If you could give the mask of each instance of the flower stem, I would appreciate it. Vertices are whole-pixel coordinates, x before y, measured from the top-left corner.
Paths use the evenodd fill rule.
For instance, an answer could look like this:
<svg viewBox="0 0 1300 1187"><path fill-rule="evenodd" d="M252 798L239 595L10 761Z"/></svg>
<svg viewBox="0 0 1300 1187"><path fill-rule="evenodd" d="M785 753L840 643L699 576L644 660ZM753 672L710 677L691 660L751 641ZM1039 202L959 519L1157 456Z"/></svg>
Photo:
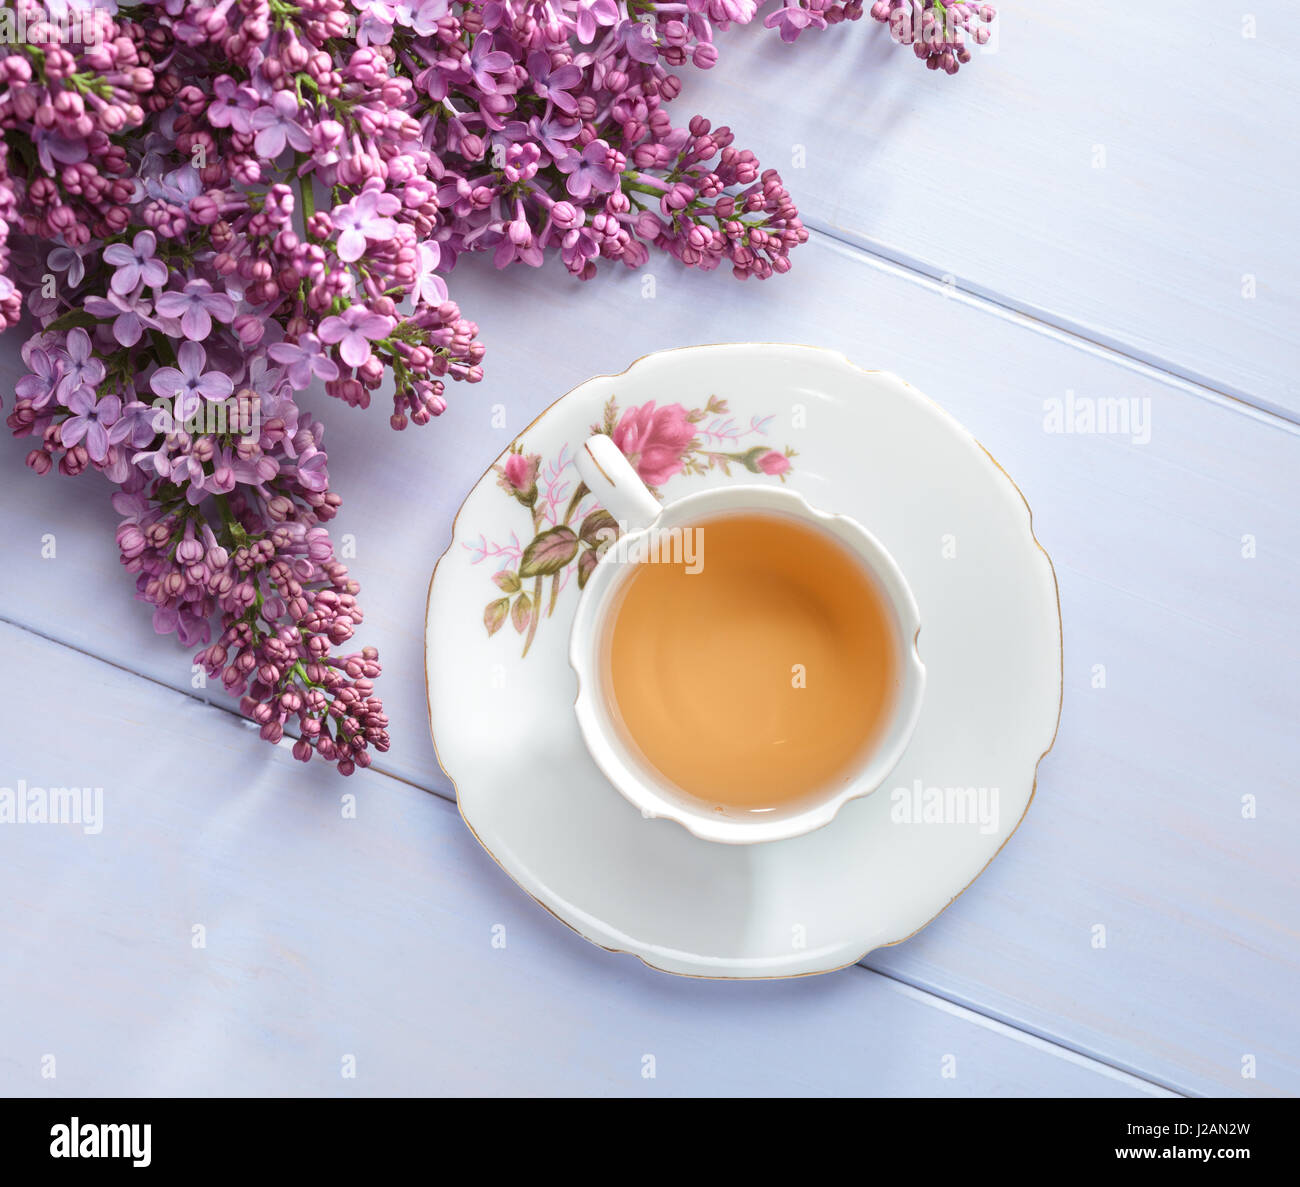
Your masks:
<svg viewBox="0 0 1300 1187"><path fill-rule="evenodd" d="M526 657L537 630L541 615L541 607L543 578L539 575L535 580L532 601L532 611L531 620L521 657Z"/></svg>

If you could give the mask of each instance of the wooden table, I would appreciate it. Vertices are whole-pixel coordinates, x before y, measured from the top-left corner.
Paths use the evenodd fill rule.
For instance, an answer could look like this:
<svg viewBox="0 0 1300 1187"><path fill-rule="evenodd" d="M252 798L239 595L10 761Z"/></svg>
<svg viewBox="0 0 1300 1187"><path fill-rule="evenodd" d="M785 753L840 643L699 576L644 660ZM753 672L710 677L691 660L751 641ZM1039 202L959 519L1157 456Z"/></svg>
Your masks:
<svg viewBox="0 0 1300 1187"><path fill-rule="evenodd" d="M485 383L456 389L441 421L397 436L378 407L366 415L321 398L331 465L368 613L360 640L380 646L394 748L350 783L261 743L216 689L193 687L188 652L155 634L118 561L106 484L36 477L22 467L25 442L0 444L1 785L103 786L104 830L0 825L0 1091L11 1094L180 1093L523 1093L1288 1094L1300 1092L1299 678L1300 502L1300 144L1289 121L1300 91L1285 0L1258 0L1252 20L1207 2L1183 11L1104 0L1084 7L1005 3L995 52L953 78L929 76L867 24L808 34L792 47L753 27L723 36L720 67L690 80L675 114L707 113L784 174L813 233L788 277L744 285L653 260L644 274L606 269L593 283L470 260L451 283L489 348ZM422 669L425 587L460 500L489 463L545 405L583 379L661 347L729 339L817 342L906 377L964 421L1022 486L1059 576L1065 647L1064 719L1026 823L979 882L921 935L830 976L742 985L674 979L587 945L522 896L464 829L428 738ZM1147 432L1048 432L1050 400L1125 400L1149 419ZM12 394L18 339L0 343L0 387Z"/></svg>

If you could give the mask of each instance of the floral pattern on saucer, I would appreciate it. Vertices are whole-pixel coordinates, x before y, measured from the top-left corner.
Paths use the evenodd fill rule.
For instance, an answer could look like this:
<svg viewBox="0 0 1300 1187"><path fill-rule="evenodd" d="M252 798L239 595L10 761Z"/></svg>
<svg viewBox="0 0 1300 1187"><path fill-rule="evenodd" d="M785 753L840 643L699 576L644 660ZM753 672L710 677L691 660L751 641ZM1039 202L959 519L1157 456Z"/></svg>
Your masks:
<svg viewBox="0 0 1300 1187"><path fill-rule="evenodd" d="M572 452L567 442L551 460L526 451L522 440L514 442L503 462L493 466L499 488L530 513L531 536L526 544L513 531L508 541L489 540L481 533L477 542L463 545L471 552L471 563L497 565L491 576L499 594L484 608L483 621L489 637L509 622L524 639L522 654L526 657L542 618L552 616L560 593L574 576L581 591L604 551L619 536L619 526L610 513L598 505L583 482L573 485ZM679 404L658 405L654 400L620 411L615 396L606 402L601 423L591 426L591 432L609 434L654 494L673 477L702 475L716 470L730 476L733 466L785 482L796 452L749 441L767 435L773 417L754 417L744 426L731 417L726 401L713 396L702 408L688 409Z"/></svg>

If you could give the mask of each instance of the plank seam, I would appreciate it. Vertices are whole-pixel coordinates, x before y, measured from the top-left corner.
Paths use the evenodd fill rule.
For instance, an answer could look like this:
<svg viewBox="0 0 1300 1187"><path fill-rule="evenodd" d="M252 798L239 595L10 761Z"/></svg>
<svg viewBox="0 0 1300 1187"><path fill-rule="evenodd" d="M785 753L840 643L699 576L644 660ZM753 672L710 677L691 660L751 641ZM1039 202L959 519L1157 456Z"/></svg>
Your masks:
<svg viewBox="0 0 1300 1187"><path fill-rule="evenodd" d="M1147 1089L1157 1096L1188 1097L1188 1093L1120 1061L1115 1061L1011 1019L999 1012L987 1012L967 999L947 996L917 981L906 978L891 970L881 969L868 963L869 957L857 963L856 967L884 978L911 992L945 1004L954 1013L969 1017L971 1022L1036 1047L1041 1044L1059 1057L1082 1066L1091 1066L1107 1077L1132 1086Z"/></svg>
<svg viewBox="0 0 1300 1187"><path fill-rule="evenodd" d="M64 640L0 614L0 625L6 625L57 646L62 647L131 676L145 681L157 687L187 698L198 704L222 713L242 726L253 728L255 724L235 707L199 694L194 690L171 684L152 675L128 667L112 659L89 651L71 642ZM454 796L417 782L372 760L370 769L396 781L454 803ZM290 750L299 737L286 730L284 736L277 745Z"/></svg>
<svg viewBox="0 0 1300 1187"><path fill-rule="evenodd" d="M1118 339L1095 337L1081 324L1036 306L1017 304L1009 295L969 282L967 287L945 283L945 277L954 276L924 261L888 250L885 246L874 241L848 237L814 221L804 221L811 233L861 257L863 261L978 309L1046 335L1062 343L1083 350L1228 409L1300 436L1300 416L1227 385L1220 385L1199 373L1178 369L1172 361L1139 353Z"/></svg>

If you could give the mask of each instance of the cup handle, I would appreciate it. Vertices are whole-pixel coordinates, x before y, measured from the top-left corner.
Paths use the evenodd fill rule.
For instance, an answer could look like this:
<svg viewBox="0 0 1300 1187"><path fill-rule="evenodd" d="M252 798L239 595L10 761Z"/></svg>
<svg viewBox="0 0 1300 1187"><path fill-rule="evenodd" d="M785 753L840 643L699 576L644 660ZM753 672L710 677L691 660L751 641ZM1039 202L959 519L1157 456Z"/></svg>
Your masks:
<svg viewBox="0 0 1300 1187"><path fill-rule="evenodd" d="M583 481L603 507L629 531L637 531L650 525L660 514L662 506L638 476L635 470L609 435L595 433L580 446L574 459L576 468Z"/></svg>

